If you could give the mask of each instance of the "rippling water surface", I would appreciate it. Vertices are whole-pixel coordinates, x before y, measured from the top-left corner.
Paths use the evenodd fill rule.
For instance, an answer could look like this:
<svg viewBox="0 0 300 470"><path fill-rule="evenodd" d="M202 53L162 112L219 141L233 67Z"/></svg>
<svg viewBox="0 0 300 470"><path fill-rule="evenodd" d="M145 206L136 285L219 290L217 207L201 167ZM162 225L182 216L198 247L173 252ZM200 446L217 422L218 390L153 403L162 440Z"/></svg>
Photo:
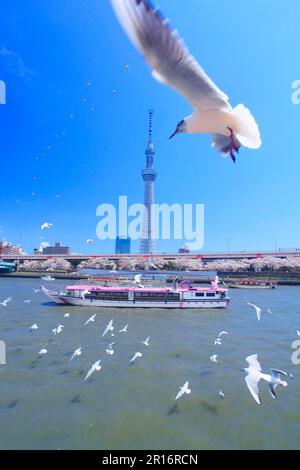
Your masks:
<svg viewBox="0 0 300 470"><path fill-rule="evenodd" d="M6 308L0 306L0 338L7 344L7 365L0 365L0 449L284 449L299 449L300 421L300 367L291 363L291 344L300 328L300 289L296 287L280 287L275 290L234 290L230 291L231 303L229 310L145 310L85 308L68 306L58 307L48 302L42 293L32 292L40 286L38 280L2 279L0 281L0 301L11 295L13 299ZM294 378L288 378L288 388L279 391L277 400L272 399L264 382L260 386L263 405L258 407L248 392L240 369L246 366L245 356L258 353L264 371L274 367L293 373ZM91 364L101 358L102 370L85 383L84 378ZM190 383L192 395L182 397L175 405L174 397L187 379ZM100 337L110 319L114 320L115 336ZM263 307L262 320L258 323L254 310L247 304L247 300ZM223 337L222 346L214 346L214 340L222 329L230 333ZM129 366L130 359L137 350L144 354L134 365ZM116 341L114 356L108 356L105 350L111 341ZM61 323L66 327L60 335L54 336L51 330ZM72 352L82 346L82 355L69 362ZM41 359L36 361L36 353L44 347L49 353ZM84 323L93 313L98 313L95 322L83 327ZM208 357L218 353L219 363L212 363ZM67 283L55 281L50 287L61 288ZM29 327L36 322L40 328L30 334ZM147 336L151 336L149 348L141 343ZM127 333L117 333L125 324L129 324ZM226 396L223 400L218 395L220 387ZM67 311L71 318L62 318Z"/></svg>

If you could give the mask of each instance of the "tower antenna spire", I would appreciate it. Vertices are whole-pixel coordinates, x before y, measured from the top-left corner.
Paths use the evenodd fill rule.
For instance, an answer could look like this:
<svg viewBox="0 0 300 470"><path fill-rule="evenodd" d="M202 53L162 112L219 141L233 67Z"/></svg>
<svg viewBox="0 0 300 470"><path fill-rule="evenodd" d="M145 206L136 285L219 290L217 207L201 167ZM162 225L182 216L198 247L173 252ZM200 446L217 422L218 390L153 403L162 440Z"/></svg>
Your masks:
<svg viewBox="0 0 300 470"><path fill-rule="evenodd" d="M153 142L152 141L153 129L153 111L151 108L149 111L149 141Z"/></svg>

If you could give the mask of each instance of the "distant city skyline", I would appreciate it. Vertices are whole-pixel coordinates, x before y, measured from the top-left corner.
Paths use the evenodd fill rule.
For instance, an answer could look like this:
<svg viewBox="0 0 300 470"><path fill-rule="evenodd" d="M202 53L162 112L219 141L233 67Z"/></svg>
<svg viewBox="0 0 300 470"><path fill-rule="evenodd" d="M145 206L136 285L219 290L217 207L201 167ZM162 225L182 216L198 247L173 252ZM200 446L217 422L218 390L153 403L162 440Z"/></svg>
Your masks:
<svg viewBox="0 0 300 470"><path fill-rule="evenodd" d="M84 0L76 0L71 7L69 2L32 0L28 10L22 0L2 4L2 32L0 46L0 80L6 84L6 104L0 106L1 143L0 238L21 246L28 253L45 241L51 245L61 239L77 253L114 253L115 241L99 241L96 236L96 207L102 203L116 204L120 195L127 195L129 203L143 202L143 186L140 171L144 162L143 151L147 137L145 118L150 107L155 110L155 147L158 154L154 164L160 176L155 196L160 203L203 203L205 207L205 240L202 252L220 251L265 250L283 247L298 247L300 228L298 181L299 168L298 143L300 106L292 103L293 83L299 79L300 61L298 51L300 2L289 0L289 8L283 8L280 0L227 0L188 0L183 16L181 3L168 0L160 0L159 5L186 41L188 47L219 87L228 94L233 105L243 102L254 114L261 128L263 147L255 153L242 148L235 167L229 159L223 159L210 147L211 139L207 136L179 136L171 142L168 138L178 121L190 113L190 107L178 94L154 81L144 61L125 36L111 8L110 0L90 0L88 9ZM187 240L157 241L157 252L176 252ZM39 227L46 221L54 224L52 228L42 232ZM140 253L139 241L132 241L132 252ZM95 239L95 243L87 245L87 238Z"/></svg>

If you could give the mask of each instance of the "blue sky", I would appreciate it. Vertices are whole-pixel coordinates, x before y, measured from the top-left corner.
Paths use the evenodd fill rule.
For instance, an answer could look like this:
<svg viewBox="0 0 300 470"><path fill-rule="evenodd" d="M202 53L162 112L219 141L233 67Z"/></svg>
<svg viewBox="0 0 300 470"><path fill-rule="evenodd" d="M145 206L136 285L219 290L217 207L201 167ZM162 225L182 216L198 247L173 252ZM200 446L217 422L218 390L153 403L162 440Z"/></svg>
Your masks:
<svg viewBox="0 0 300 470"><path fill-rule="evenodd" d="M30 253L43 239L51 243L57 240L69 245L77 252L113 252L113 241L98 241L94 246L86 246L85 239L96 237L96 207L102 203L117 204L119 195L127 195L130 203L143 202L141 170L145 164L144 151L147 139L147 115L149 107L154 109L155 166L158 171L155 196L158 203L205 203L205 243L202 251L238 250L254 250L273 249L276 237L278 247L300 247L299 165L300 106L292 105L292 81L300 79L299 26L300 4L298 0L287 0L283 5L281 0L192 0L181 1L160 0L159 5L185 40L190 50L218 86L228 95L233 106L243 102L251 110L260 126L263 142L262 148L257 151L242 149L236 166L228 159L222 159L210 145L210 137L201 135L180 135L169 142L168 137L179 121L190 113L190 105L172 90L154 81L146 64L124 34L112 11L109 0L14 0L1 5L0 77L7 84L7 105L0 105L1 160L0 211L0 237L21 245ZM178 240L157 243L160 251L177 251L182 242ZM42 233L39 227L45 221L54 223L53 229Z"/></svg>

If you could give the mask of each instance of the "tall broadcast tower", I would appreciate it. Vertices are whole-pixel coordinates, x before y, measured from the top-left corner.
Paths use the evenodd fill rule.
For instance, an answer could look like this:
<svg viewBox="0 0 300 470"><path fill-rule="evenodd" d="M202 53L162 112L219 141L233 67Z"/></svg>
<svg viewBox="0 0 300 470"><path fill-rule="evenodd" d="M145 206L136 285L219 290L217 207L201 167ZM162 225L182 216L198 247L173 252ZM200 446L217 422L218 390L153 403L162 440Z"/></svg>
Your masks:
<svg viewBox="0 0 300 470"><path fill-rule="evenodd" d="M144 204L145 208L143 218L142 231L142 235L140 249L140 254L152 254L156 252L156 248L154 202L154 182L158 173L153 166L153 158L155 154L152 136L152 130L153 110L149 110L149 135L148 144L145 152L146 156L146 168L142 172L142 176L145 183L144 196Z"/></svg>

